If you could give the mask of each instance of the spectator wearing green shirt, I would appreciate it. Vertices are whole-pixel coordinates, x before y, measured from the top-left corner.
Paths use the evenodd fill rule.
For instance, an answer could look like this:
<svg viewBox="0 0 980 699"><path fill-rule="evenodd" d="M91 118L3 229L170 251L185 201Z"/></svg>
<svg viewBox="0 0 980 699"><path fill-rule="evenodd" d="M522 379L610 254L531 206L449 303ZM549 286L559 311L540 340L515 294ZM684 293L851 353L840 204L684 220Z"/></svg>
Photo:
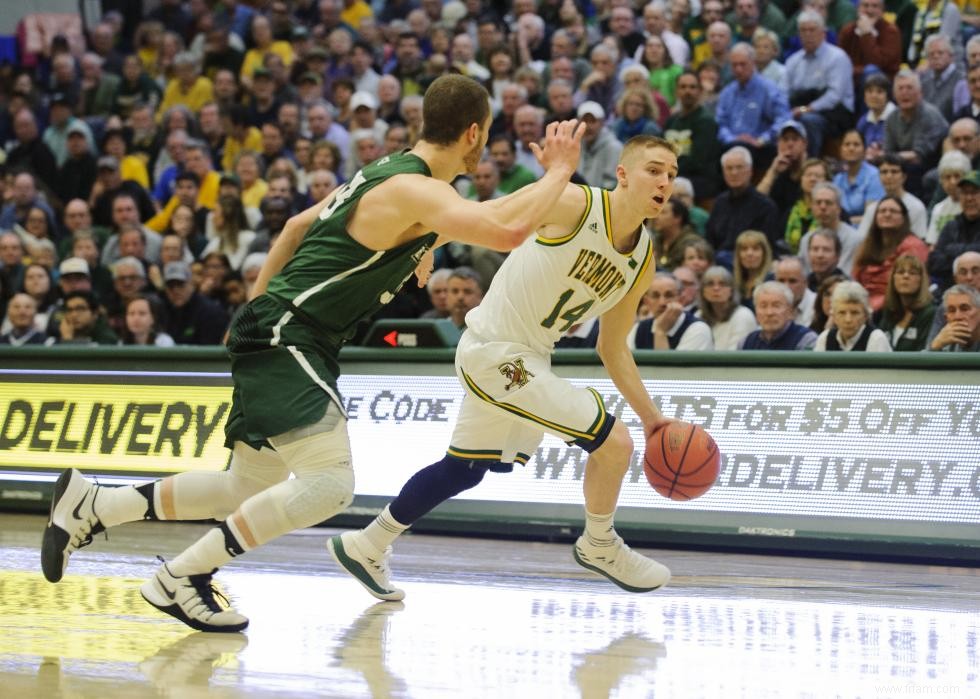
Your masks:
<svg viewBox="0 0 980 699"><path fill-rule="evenodd" d="M516 162L516 151L514 141L505 135L498 135L490 140L488 148L490 156L496 164L499 172L500 178L498 189L506 195L538 180L532 171Z"/></svg>

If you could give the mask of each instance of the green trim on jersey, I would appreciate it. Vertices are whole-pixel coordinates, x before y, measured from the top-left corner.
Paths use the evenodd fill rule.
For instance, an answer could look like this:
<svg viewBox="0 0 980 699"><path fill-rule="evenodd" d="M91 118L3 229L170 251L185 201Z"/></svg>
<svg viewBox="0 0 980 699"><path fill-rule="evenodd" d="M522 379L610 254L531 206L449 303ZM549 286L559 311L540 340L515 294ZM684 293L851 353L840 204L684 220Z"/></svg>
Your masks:
<svg viewBox="0 0 980 699"><path fill-rule="evenodd" d="M496 407L531 421L549 429L560 432L579 439L591 440L597 438L597 429L602 425L605 415L605 407L596 392L592 389L599 407L599 415L589 428L587 432L564 426L533 414L514 405L495 400L488 394L477 386L470 376L462 372L463 377L467 385L476 396Z"/></svg>
<svg viewBox="0 0 980 699"><path fill-rule="evenodd" d="M588 390L591 391L595 398L599 409L599 413L594 423L587 429L590 434L595 434L604 421L606 416L606 409L599 393L593 388L589 386Z"/></svg>
<svg viewBox="0 0 980 699"><path fill-rule="evenodd" d="M643 276L654 256L654 250L652 240L646 233L640 233L647 237L647 249L643 261L626 294L629 294Z"/></svg>
<svg viewBox="0 0 980 699"><path fill-rule="evenodd" d="M567 243L577 235L584 225L590 213L593 202L593 195L590 187L583 185L578 185L585 191L586 197L586 204L581 219L572 231L572 232L565 236L553 239L540 236L536 236L536 243L547 246L558 246Z"/></svg>

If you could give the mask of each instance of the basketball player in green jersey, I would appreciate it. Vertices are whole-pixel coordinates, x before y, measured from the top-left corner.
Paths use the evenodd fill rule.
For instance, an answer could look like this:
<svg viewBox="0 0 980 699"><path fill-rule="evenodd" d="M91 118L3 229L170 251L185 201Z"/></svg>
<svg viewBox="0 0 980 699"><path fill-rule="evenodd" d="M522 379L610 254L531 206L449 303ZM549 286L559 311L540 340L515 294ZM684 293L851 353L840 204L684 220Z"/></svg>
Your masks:
<svg viewBox="0 0 980 699"><path fill-rule="evenodd" d="M656 218L670 197L677 172L677 158L673 146L660 138L638 135L625 144L617 170L618 186L612 191L568 185L534 237L510 254L499 270L481 304L466 314L466 329L456 351L456 370L466 392L445 458L413 475L398 495L366 529L333 537L328 544L336 560L378 599L400 600L405 593L391 584L388 563L392 541L420 517L445 500L477 485L488 470L507 472L528 462L546 432L589 452L584 478L585 530L572 549L575 561L631 592L646 592L665 585L671 575L666 567L631 550L616 533L612 519L634 446L626 426L607 413L598 392L576 386L552 373L550 359L556 341L572 326L598 316L600 320L597 351L610 377L642 423L647 437L667 422L648 395L626 341L635 320L636 310L654 275L653 245L642 221Z"/></svg>
<svg viewBox="0 0 980 699"><path fill-rule="evenodd" d="M201 631L239 631L249 624L244 616L217 603L211 575L230 559L290 531L320 523L346 508L352 500L354 479L344 410L337 390L338 352L360 323L392 299L439 237L507 251L522 243L558 201L576 167L584 126L572 121L549 126L543 145L534 149L547 173L536 183L502 199L481 203L466 201L449 184L458 174L474 171L485 145L491 120L487 90L471 79L453 74L436 80L426 93L423 106L424 125L420 142L408 152L389 155L367 166L323 202L288 220L260 273L253 298L232 323L228 341L234 386L232 406L226 426L226 444L233 452L227 472L188 472L136 487L104 488L94 485L70 468L59 478L42 547L42 570L49 581L60 580L72 551L91 542L92 534L120 523L142 519L223 520L221 524L161 568L140 590L150 604Z"/></svg>

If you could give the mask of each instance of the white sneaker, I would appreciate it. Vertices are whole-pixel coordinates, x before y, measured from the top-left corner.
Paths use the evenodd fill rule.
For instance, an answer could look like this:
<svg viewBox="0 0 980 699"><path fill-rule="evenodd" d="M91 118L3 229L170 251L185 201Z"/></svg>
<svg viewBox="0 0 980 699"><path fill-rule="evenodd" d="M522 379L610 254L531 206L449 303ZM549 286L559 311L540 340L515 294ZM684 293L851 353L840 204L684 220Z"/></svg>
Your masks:
<svg viewBox="0 0 980 699"><path fill-rule="evenodd" d="M666 585L670 578L670 572L668 568L631 550L621 537L617 537L615 543L609 546L591 546L584 535L577 540L573 550L574 559L582 566L604 576L624 590L637 593L652 591Z"/></svg>
<svg viewBox="0 0 980 699"><path fill-rule="evenodd" d="M247 628L249 620L230 607L222 608L215 599L215 594L227 603L227 599L213 586L212 577L217 569L209 573L180 577L174 576L164 562L152 579L144 583L140 588L141 594L148 603L199 631L224 632L237 632Z"/></svg>
<svg viewBox="0 0 980 699"><path fill-rule="evenodd" d="M398 601L404 599L405 591L392 586L388 564L392 551L390 546L383 551L377 551L366 539L361 531L349 531L331 538L327 541L327 548L337 563L360 582L371 595L383 601Z"/></svg>
<svg viewBox="0 0 980 699"><path fill-rule="evenodd" d="M87 480L75 469L66 469L56 481L48 522L43 534L41 552L41 565L44 576L50 582L59 582L67 567L69 557L74 551L91 543L93 535L106 530L93 510L99 487Z"/></svg>

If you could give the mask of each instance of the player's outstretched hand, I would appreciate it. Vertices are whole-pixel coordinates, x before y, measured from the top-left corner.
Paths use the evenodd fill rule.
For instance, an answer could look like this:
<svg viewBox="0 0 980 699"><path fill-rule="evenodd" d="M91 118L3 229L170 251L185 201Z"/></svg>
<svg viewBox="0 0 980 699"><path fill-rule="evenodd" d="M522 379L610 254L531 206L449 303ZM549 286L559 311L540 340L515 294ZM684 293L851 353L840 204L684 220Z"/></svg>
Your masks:
<svg viewBox="0 0 980 699"><path fill-rule="evenodd" d="M434 265L434 251L430 248L422 256L415 270L415 274L417 278L417 283L419 288L425 287L432 273Z"/></svg>
<svg viewBox="0 0 980 699"><path fill-rule="evenodd" d="M547 125L543 146L531 142L530 147L535 156L545 170L549 170L555 167L567 169L571 174L578 167L581 141L585 131L585 124L575 119L565 121L553 122Z"/></svg>

